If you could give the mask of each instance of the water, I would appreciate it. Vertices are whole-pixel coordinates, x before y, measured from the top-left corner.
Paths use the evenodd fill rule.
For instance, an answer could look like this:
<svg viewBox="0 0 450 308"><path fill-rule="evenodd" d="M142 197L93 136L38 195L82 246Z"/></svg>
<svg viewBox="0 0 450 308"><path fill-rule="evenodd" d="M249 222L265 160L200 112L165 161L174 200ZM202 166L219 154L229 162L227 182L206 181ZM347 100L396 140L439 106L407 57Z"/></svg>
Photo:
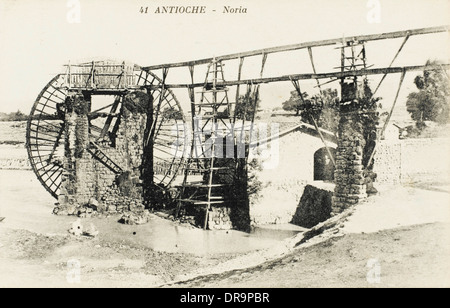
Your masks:
<svg viewBox="0 0 450 308"><path fill-rule="evenodd" d="M88 227L92 222L99 231L99 240L119 242L129 246L145 247L160 251L178 253L188 253L198 255L227 254L243 253L269 247L286 238L291 237L304 229L291 225L278 225L260 226L253 228L251 232L247 233L234 230L226 231L205 231L201 229L180 225L174 222L154 216L149 223L137 226L125 225L118 223L119 216L112 216L107 218L90 218L82 219L82 224ZM25 170L0 170L0 217L6 217L1 226L17 229L23 229L42 234L55 234L66 235L71 223L78 218L75 217L51 215L56 200L51 197L40 184L33 172Z"/></svg>

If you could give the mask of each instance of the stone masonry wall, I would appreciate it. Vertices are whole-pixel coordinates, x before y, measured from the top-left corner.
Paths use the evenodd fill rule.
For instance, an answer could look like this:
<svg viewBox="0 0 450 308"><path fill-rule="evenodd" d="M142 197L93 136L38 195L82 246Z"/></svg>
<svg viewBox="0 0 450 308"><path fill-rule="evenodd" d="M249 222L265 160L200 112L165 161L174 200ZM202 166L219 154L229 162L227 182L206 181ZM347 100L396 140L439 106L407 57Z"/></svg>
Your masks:
<svg viewBox="0 0 450 308"><path fill-rule="evenodd" d="M84 215L87 208L94 207L97 212L109 211L113 213L137 210L141 211L144 209L142 197L141 168L143 153L143 141L146 124L146 115L139 113L135 114L127 113L122 117L116 139L114 148L106 144L99 144L104 153L124 170L124 173L118 176L98 160L93 157L87 150L89 143L89 123L86 115L68 111L65 118L66 131L64 168L57 212L61 214L77 215Z"/></svg>
<svg viewBox="0 0 450 308"><path fill-rule="evenodd" d="M341 112L341 115L338 130L339 135L336 155L335 184L336 184L334 194L332 201L332 213L335 214L341 212L350 206L358 203L367 197L363 172L363 165L362 161L363 155L363 150L365 143L362 124L358 120L356 113L345 113Z"/></svg>
<svg viewBox="0 0 450 308"><path fill-rule="evenodd" d="M135 113L137 114L130 113L126 113L122 116L121 125L119 130L115 149L122 158L121 162L121 166L124 170L128 170L132 173L132 177L140 177L141 168L144 152L143 146L144 142L144 131L146 127L147 117L145 114Z"/></svg>
<svg viewBox="0 0 450 308"><path fill-rule="evenodd" d="M81 96L68 97L68 110L65 116L65 149L64 170L62 176L61 190L59 198L59 202L64 208L64 212L75 215L80 204L84 204L88 201L89 189L89 185L86 185L86 177L89 171L86 167L89 156L86 150L89 139L88 122L86 108L86 103Z"/></svg>
<svg viewBox="0 0 450 308"><path fill-rule="evenodd" d="M377 148L375 158L374 171L377 175L376 182L390 184L410 184L418 182L448 182L450 171L450 139L446 138L420 138L416 139L407 139L392 141L382 141Z"/></svg>
<svg viewBox="0 0 450 308"><path fill-rule="evenodd" d="M450 139L446 138L422 138L418 139L409 139L401 140L401 183L405 184L409 184L417 182L437 182L448 183L450 172Z"/></svg>
<svg viewBox="0 0 450 308"><path fill-rule="evenodd" d="M377 175L376 180L377 183L384 183L399 184L401 181L401 146L400 142L386 142L382 141L377 147L375 156L374 157L374 171Z"/></svg>
<svg viewBox="0 0 450 308"><path fill-rule="evenodd" d="M301 198L295 214L292 219L291 223L307 228L311 228L317 224L326 220L330 217L333 191L328 187L323 187L327 189L319 188L311 185L307 185L304 190L303 194Z"/></svg>

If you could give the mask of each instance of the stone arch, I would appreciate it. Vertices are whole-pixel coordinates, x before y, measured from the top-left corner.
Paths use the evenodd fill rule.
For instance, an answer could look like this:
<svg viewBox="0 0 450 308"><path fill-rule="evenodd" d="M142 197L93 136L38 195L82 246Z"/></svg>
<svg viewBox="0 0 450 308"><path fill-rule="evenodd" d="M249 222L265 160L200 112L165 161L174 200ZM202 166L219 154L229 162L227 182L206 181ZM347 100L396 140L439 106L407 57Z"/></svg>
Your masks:
<svg viewBox="0 0 450 308"><path fill-rule="evenodd" d="M314 154L314 172L313 179L315 180L330 181L334 181L334 172L335 168L327 150L326 147L319 148ZM336 150L335 148L329 147L330 152L334 159L335 158Z"/></svg>

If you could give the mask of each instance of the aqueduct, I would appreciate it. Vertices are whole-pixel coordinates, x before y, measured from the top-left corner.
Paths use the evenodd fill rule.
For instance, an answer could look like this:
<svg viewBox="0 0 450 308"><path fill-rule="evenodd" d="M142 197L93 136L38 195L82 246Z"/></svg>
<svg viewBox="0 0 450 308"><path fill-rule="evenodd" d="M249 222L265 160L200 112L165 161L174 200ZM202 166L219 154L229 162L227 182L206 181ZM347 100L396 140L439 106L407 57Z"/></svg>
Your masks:
<svg viewBox="0 0 450 308"><path fill-rule="evenodd" d="M414 36L448 32L449 26L438 27L309 42L178 63L163 64L143 67L125 62L97 61L65 65L65 71L53 78L39 94L33 106L27 128L27 148L32 167L41 183L59 202L57 213L81 215L94 211L129 211L140 214L147 208L172 204L175 216L181 217L193 209L201 215L198 224L205 228L210 228L217 217L228 227L242 228L231 216L247 217L249 207L245 200L248 178L247 172L249 152L256 142L252 136L261 85L274 82L291 82L304 103L302 109L323 108L323 102L308 103L303 99L300 80L315 79L321 94L324 82L340 82L339 119L337 149L333 152L327 145L315 118L311 119L324 145L320 155L329 159L334 171L324 176L335 181L332 212L338 213L366 198L366 183L371 181L371 172L377 144L392 114L406 73L411 71L432 70L448 70L449 64L430 66L422 65L395 67L394 62L408 40ZM269 55L305 49L308 53L313 73L302 73L265 77L263 72ZM400 82L390 113L381 131L376 131L377 109L375 94L387 74L400 74ZM372 68L367 64L367 42L403 38L402 43L388 67ZM312 50L325 46L336 46L340 52L338 72L317 73ZM252 78L242 78L245 59L261 56L261 63L257 75ZM188 68L190 80L184 83L168 83L167 75L174 68ZM172 89L187 89L191 110L183 111ZM237 76L226 81L224 63L237 62ZM367 85L368 75L383 75L381 80L373 92ZM203 82L198 82L198 70L203 78Z"/></svg>

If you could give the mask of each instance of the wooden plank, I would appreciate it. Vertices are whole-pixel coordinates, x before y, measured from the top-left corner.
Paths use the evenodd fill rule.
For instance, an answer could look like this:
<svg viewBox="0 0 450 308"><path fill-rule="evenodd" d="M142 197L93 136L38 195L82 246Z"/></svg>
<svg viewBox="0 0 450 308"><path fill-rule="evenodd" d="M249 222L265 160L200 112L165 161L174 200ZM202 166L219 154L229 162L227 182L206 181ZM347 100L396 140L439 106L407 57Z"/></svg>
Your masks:
<svg viewBox="0 0 450 308"><path fill-rule="evenodd" d="M61 124L63 124L63 122L59 122L60 126L58 126L53 123L48 122L45 120L40 119L34 120L34 119L31 121L38 121L39 124L37 124L33 122L30 123L30 125L35 125L39 127L41 126L40 122L41 122L46 125L55 127L56 128L59 130L61 128Z"/></svg>
<svg viewBox="0 0 450 308"><path fill-rule="evenodd" d="M93 114L98 113L101 111L114 105L114 102L110 104L106 106L105 106L93 111L89 112L89 114Z"/></svg>
<svg viewBox="0 0 450 308"><path fill-rule="evenodd" d="M163 143L155 142L152 144L162 146L166 148L172 149L173 147L170 145L165 144Z"/></svg>
<svg viewBox="0 0 450 308"><path fill-rule="evenodd" d="M193 187L204 188L221 187L228 185L229 184L192 184L188 183L187 182L186 187Z"/></svg>
<svg viewBox="0 0 450 308"><path fill-rule="evenodd" d="M53 149L54 143L48 144L44 144L30 143L29 145L30 147L34 147L36 148L31 150L35 151L39 151L42 152L51 151L51 149L42 149L48 147Z"/></svg>
<svg viewBox="0 0 450 308"><path fill-rule="evenodd" d="M313 56L312 49L311 47L308 47L308 52L311 64L312 65L313 73L316 74L317 72L315 67L314 60ZM320 83L318 79L315 79L320 92L322 95L322 91Z"/></svg>
<svg viewBox="0 0 450 308"><path fill-rule="evenodd" d="M191 199L179 199L179 201L183 202L196 204L201 205L217 204L221 204L225 202L223 201L206 201Z"/></svg>
<svg viewBox="0 0 450 308"><path fill-rule="evenodd" d="M38 158L41 159L45 157L50 156L49 154L44 154L46 155L42 154L44 155L30 156L31 157L29 158L34 160ZM36 153L37 152L39 152L35 150L31 150ZM46 160L49 158L45 159Z"/></svg>
<svg viewBox="0 0 450 308"><path fill-rule="evenodd" d="M44 103L40 101L39 102L38 104L44 106L44 108L46 107L50 108L54 110L57 110L56 107L54 107L50 105L47 104L47 102ZM52 100L44 96L41 97L48 100L48 101L52 101L53 103L58 104L64 102L64 100L63 100L60 102L59 103Z"/></svg>
<svg viewBox="0 0 450 308"><path fill-rule="evenodd" d="M45 107L45 106L44 104L44 108L43 108L39 110L36 109L37 112L45 115L51 117L55 117L55 119L59 119L56 117L58 116L54 114L50 114L48 113L43 111L43 110Z"/></svg>
<svg viewBox="0 0 450 308"><path fill-rule="evenodd" d="M172 160L168 159L165 159L159 156L154 155L154 159L158 161L163 161L168 163L172 163Z"/></svg>

